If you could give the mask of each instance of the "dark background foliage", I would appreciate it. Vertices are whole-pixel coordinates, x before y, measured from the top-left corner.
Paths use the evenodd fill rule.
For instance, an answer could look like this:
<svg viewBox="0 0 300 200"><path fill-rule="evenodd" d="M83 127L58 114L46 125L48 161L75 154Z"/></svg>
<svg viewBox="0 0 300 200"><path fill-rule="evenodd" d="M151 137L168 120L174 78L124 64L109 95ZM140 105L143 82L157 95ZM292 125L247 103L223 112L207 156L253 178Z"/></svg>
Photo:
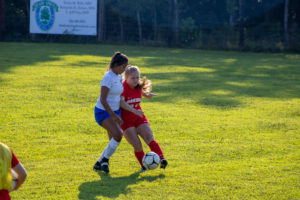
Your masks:
<svg viewBox="0 0 300 200"><path fill-rule="evenodd" d="M123 44L177 47L190 48L213 49L236 50L267 51L289 51L300 52L300 4L299 0L158 0L98 0L98 13L103 12L105 17L98 19L98 26L102 23L101 29L96 37L89 36L57 35L37 34L33 35L29 33L29 6L30 0L0 0L0 41L25 41L48 42L96 43ZM285 21L285 14L287 17Z"/></svg>

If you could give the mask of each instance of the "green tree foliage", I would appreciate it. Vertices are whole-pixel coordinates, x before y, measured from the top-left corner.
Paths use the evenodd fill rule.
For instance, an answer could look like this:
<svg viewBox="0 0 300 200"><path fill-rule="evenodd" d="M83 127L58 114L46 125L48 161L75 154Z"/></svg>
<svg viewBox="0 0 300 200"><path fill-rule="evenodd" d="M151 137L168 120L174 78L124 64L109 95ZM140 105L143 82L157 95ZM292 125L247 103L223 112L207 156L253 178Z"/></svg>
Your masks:
<svg viewBox="0 0 300 200"><path fill-rule="evenodd" d="M156 45L161 45L166 46L171 33L175 39L172 44L177 46L184 47L215 49L239 49L239 34L242 29L244 31L244 49L258 51L277 51L287 49L285 45L284 34L288 34L290 44L287 50L300 50L300 5L298 0L289 0L287 23L286 25L287 29L284 33L284 6L285 0L253 0L249 1L243 0L244 4L243 20L244 20L243 28L239 30L239 0L173 0L176 4L173 8L175 14L170 15L169 7L171 0L101 0L105 8L102 19L104 20L100 31L102 35L101 42L112 43L116 43ZM29 27L29 0L5 0L5 30L0 37L2 41L9 41L30 40ZM36 40L53 41L65 41L78 42L89 41L93 42L97 41L97 37L72 36L68 39L64 35L36 35ZM44 24L50 18L49 10L42 10L42 17ZM173 30L174 31L170 32L170 16L173 16L176 25L172 24Z"/></svg>

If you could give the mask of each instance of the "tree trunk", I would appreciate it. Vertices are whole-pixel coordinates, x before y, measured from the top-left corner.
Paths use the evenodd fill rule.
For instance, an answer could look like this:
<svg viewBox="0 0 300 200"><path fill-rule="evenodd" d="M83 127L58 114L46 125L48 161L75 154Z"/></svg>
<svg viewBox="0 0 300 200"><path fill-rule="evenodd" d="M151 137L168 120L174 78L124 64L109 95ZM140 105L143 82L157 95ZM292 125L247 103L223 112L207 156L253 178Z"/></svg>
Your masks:
<svg viewBox="0 0 300 200"><path fill-rule="evenodd" d="M105 14L104 16L105 8L104 10L105 6L105 2L104 1L106 0L99 0L98 3L98 38L97 38L99 42L105 41L104 40L104 18Z"/></svg>
<svg viewBox="0 0 300 200"><path fill-rule="evenodd" d="M154 34L153 38L154 36L154 41L157 41L158 39L158 37L157 32L158 34L157 25L157 13L156 6L154 6L153 13L153 30Z"/></svg>
<svg viewBox="0 0 300 200"><path fill-rule="evenodd" d="M234 25L234 17L232 13L230 13L229 16L229 23L230 27L233 27Z"/></svg>
<svg viewBox="0 0 300 200"><path fill-rule="evenodd" d="M136 13L137 15L137 21L138 25L139 39L139 43L142 44L142 29L140 16L140 12L138 9Z"/></svg>
<svg viewBox="0 0 300 200"><path fill-rule="evenodd" d="M175 22L175 28L174 26L175 32L175 41L177 45L178 43L178 36L179 20L179 16L178 5L177 0L174 0L174 6Z"/></svg>
<svg viewBox="0 0 300 200"><path fill-rule="evenodd" d="M284 40L286 48L290 47L289 46L289 41L288 26L288 14L289 16L288 10L289 4L289 0L285 0L284 11Z"/></svg>
<svg viewBox="0 0 300 200"><path fill-rule="evenodd" d="M120 4L121 6L121 2L122 1L118 0L119 10L119 16L118 14L120 29L120 41L123 42L124 40L124 29L123 20L121 14L121 9Z"/></svg>
<svg viewBox="0 0 300 200"><path fill-rule="evenodd" d="M5 24L5 0L0 0L0 40L4 38Z"/></svg>
<svg viewBox="0 0 300 200"><path fill-rule="evenodd" d="M30 6L28 0L25 0L25 6L27 13L28 19L30 16L30 12L29 8Z"/></svg>
<svg viewBox="0 0 300 200"><path fill-rule="evenodd" d="M245 38L244 29L244 12L243 14L244 6L244 0L239 0L239 48L242 49L244 48L244 42Z"/></svg>
<svg viewBox="0 0 300 200"><path fill-rule="evenodd" d="M238 5L238 2L235 0L227 0L227 5L228 21L229 25L232 29L236 24L237 19L237 13L235 7L236 9L236 5Z"/></svg>
<svg viewBox="0 0 300 200"><path fill-rule="evenodd" d="M123 21L121 16L119 13L119 17L120 31L120 41L123 42L124 40L124 27L123 29L124 25L123 27Z"/></svg>
<svg viewBox="0 0 300 200"><path fill-rule="evenodd" d="M174 30L174 0L169 0L169 6L168 21L169 22L168 25L168 45L170 48L173 42Z"/></svg>

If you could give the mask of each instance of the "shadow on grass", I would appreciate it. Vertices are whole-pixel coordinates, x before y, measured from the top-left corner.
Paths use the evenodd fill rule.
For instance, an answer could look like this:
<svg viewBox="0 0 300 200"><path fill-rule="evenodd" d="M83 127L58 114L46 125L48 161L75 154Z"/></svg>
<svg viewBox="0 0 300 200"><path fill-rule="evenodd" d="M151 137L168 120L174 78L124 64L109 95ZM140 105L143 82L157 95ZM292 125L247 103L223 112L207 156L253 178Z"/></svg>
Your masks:
<svg viewBox="0 0 300 200"><path fill-rule="evenodd" d="M156 180L157 179L161 179L165 177L163 174L161 174L157 176L147 176L139 177L139 172L129 175L131 176L116 177L112 177L108 174L105 174L100 172L98 173L101 178L101 180L97 181L93 181L84 183L79 186L79 190L80 192L78 196L79 199L84 200L95 200L97 196L101 196L111 198L117 198L120 194L124 194L125 196L131 192L130 188L128 188L129 185L133 185L143 181L146 181L151 182Z"/></svg>
<svg viewBox="0 0 300 200"><path fill-rule="evenodd" d="M175 103L179 101L187 101L214 108L227 109L243 106L243 102L239 97L259 97L283 99L300 98L300 69L298 65L300 59L300 55L244 53L220 51L211 51L172 49L128 46L98 45L62 44L2 43L0 47L0 72L9 73L11 67L26 65L33 65L39 62L58 61L63 56L67 55L80 56L84 55L99 56L99 61L89 61L81 60L75 63L65 64L63 62L61 67L72 66L68 70L77 67L99 66L99 70L94 72L99 74L106 70L107 62L115 51L121 51L128 55L131 63L140 67L142 74L147 76L153 83L153 91L159 93L159 96L151 99L152 102L169 103ZM81 102L87 101L83 95L78 101ZM148 69L150 73L143 73L143 69Z"/></svg>
<svg viewBox="0 0 300 200"><path fill-rule="evenodd" d="M250 98L255 97L283 99L300 98L300 69L295 60L300 60L300 56L295 56L295 59L291 59L280 54L276 56L271 54L261 54L229 52L222 52L223 54L217 55L212 52L205 53L204 57L197 58L190 55L184 58L179 56L168 60L167 58L159 57L146 60L145 66L163 66L169 72L156 72L155 68L151 68L154 72L145 74L152 82L157 84L153 86L153 91L161 94L149 101L154 102L171 102L175 103L179 101L186 100L205 106L223 109L233 108L243 106L243 102L239 97ZM189 67L186 70L181 70L177 66Z"/></svg>

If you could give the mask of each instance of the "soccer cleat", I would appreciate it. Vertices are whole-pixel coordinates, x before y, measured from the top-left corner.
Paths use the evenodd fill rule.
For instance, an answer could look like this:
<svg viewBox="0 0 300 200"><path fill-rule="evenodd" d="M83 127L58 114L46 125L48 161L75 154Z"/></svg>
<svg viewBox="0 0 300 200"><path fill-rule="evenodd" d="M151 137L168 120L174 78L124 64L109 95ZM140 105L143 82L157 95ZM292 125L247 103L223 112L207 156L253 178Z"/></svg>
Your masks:
<svg viewBox="0 0 300 200"><path fill-rule="evenodd" d="M162 160L161 158L160 167L161 168L165 169L168 164L167 160L163 158Z"/></svg>
<svg viewBox="0 0 300 200"><path fill-rule="evenodd" d="M107 173L109 173L109 169L108 165L109 165L108 161L104 161L102 160L101 162L97 161L94 165L93 169L96 171L103 171Z"/></svg>
<svg viewBox="0 0 300 200"><path fill-rule="evenodd" d="M143 166L142 165L140 172L141 173L143 173L144 172L148 170Z"/></svg>

